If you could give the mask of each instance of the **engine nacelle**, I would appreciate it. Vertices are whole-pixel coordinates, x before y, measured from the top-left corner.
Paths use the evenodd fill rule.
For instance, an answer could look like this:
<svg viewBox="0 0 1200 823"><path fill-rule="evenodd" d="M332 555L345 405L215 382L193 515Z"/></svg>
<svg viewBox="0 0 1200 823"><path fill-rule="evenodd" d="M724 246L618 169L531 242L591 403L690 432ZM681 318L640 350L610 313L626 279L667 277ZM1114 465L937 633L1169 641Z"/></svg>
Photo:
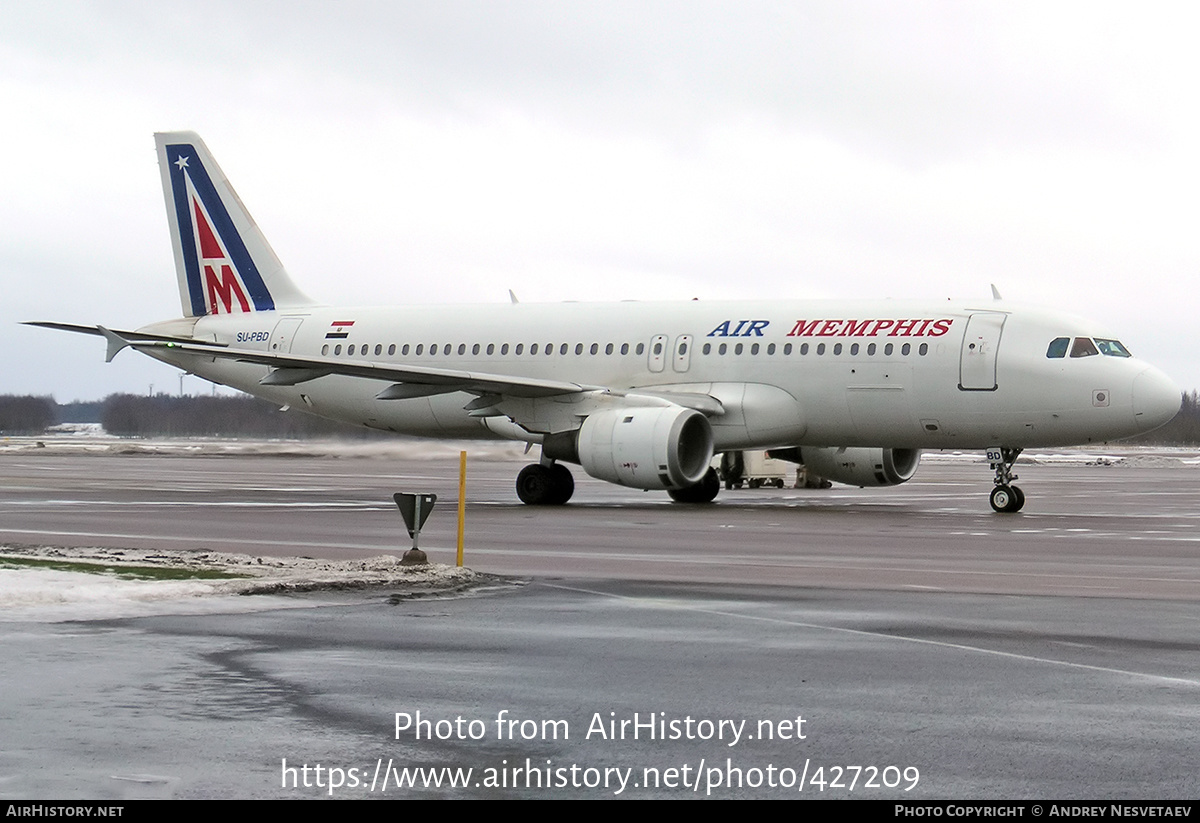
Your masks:
<svg viewBox="0 0 1200 823"><path fill-rule="evenodd" d="M897 485L911 479L918 467L921 454L920 449L900 449L851 447L829 448L800 447L795 449L771 450L770 455L802 463L813 473L834 481L855 486L888 486Z"/></svg>
<svg viewBox="0 0 1200 823"><path fill-rule="evenodd" d="M713 433L707 418L698 411L672 405L663 407L638 407L597 412L586 418L574 441L579 463L590 476L624 486L646 490L669 490L689 487L699 482L708 470L713 454Z"/></svg>

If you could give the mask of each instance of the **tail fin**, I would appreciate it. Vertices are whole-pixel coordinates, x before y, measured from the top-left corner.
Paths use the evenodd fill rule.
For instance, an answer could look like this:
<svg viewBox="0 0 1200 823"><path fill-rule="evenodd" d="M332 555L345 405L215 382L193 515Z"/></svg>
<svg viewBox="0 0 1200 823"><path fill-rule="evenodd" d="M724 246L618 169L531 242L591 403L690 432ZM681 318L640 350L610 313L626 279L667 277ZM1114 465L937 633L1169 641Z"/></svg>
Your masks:
<svg viewBox="0 0 1200 823"><path fill-rule="evenodd" d="M200 137L192 132L156 133L155 137L183 310L186 317L225 313L250 312L314 305L293 283L254 220L250 216Z"/></svg>

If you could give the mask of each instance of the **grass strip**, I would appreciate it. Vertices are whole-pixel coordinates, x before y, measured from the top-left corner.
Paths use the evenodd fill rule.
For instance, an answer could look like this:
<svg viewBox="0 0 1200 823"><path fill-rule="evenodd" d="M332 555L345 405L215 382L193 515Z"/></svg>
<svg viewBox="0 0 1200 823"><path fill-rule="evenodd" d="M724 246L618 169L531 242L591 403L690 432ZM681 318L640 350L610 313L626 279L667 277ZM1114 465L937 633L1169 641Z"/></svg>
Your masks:
<svg viewBox="0 0 1200 823"><path fill-rule="evenodd" d="M59 571L110 575L115 577L142 580L187 580L240 579L248 576L239 574L207 569L166 566L150 566L124 565L5 556L0 558L0 568L19 568L24 567L41 568Z"/></svg>

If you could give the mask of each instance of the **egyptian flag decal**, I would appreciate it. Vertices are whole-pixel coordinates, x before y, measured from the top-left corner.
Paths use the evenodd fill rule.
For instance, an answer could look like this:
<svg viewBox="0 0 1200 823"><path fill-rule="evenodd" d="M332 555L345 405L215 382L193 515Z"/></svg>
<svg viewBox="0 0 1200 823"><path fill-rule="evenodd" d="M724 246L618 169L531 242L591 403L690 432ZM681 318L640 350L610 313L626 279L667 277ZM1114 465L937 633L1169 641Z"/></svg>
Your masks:
<svg viewBox="0 0 1200 823"><path fill-rule="evenodd" d="M349 321L333 321L329 330L325 336L326 339L344 339L348 337L349 332L355 321L351 320Z"/></svg>

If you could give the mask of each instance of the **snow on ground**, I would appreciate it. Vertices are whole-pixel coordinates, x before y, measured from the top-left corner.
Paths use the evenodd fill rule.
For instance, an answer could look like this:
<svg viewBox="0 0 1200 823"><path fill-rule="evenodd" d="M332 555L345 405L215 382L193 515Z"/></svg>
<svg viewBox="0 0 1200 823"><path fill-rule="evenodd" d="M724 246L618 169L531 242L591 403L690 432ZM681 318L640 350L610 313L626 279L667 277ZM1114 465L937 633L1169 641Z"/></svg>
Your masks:
<svg viewBox="0 0 1200 823"><path fill-rule="evenodd" d="M1200 465L1200 452L1193 448L1178 447L1127 446L1119 444L1105 444L1102 450L1095 447L1079 447L1048 450L1025 450L1018 459L1018 464L1074 465L1101 466L1141 467ZM922 462L960 463L985 463L987 457L980 451L923 451Z"/></svg>
<svg viewBox="0 0 1200 823"><path fill-rule="evenodd" d="M40 454L88 454L111 455L148 454L177 455L258 455L326 457L331 458L377 458L413 460L429 460L456 457L462 449L468 451L472 460L518 460L524 455L525 444L506 441L448 441L399 437L364 440L322 439L299 440L203 437L191 438L124 438L107 434L95 424L64 424L37 436L0 436L0 453L33 452Z"/></svg>
<svg viewBox="0 0 1200 823"><path fill-rule="evenodd" d="M63 424L38 436L0 437L0 453L36 451L41 454L94 454L115 455L138 454L189 455L257 455L424 460L454 458L463 450L468 450L471 460L522 461L525 454L524 443L485 440L452 441L399 437L358 441L337 439L278 440L243 438L126 438L109 435L97 424ZM1113 443L1051 450L1026 450L1019 459L1021 464L1114 465L1146 467L1157 466L1200 465L1200 450L1186 447L1137 446ZM921 459L933 461L977 463L987 462L982 450L926 450Z"/></svg>
<svg viewBox="0 0 1200 823"><path fill-rule="evenodd" d="M87 620L149 615L257 611L266 609L311 607L327 601L286 597L292 593L378 588L393 596L425 596L453 594L480 587L494 580L467 569L435 564L404 566L397 557L380 556L351 561L329 561L306 558L272 558L212 552L141 551L126 549L0 548L0 622ZM4 564L7 558L86 562L116 567L127 566L214 570L242 576L231 579L140 580L109 573L77 572Z"/></svg>

